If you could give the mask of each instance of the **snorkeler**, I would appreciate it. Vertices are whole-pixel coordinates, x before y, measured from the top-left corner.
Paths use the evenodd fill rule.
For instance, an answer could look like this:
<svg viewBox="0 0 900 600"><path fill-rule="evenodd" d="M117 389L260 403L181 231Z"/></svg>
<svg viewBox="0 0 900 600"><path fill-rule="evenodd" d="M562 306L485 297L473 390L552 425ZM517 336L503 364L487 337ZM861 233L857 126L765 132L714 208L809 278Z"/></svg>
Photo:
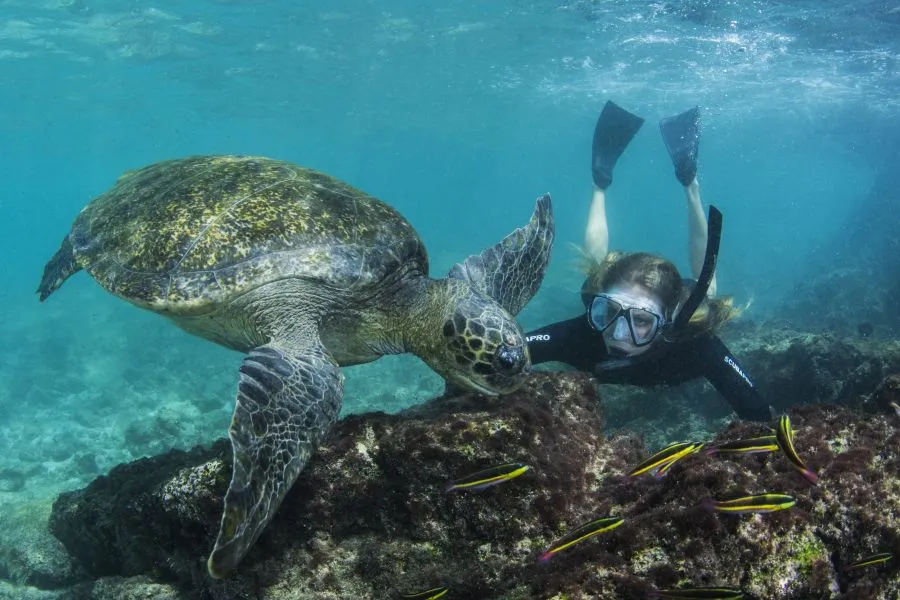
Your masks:
<svg viewBox="0 0 900 600"><path fill-rule="evenodd" d="M590 265L581 293L586 312L574 318L551 324L526 334L533 364L556 360L595 375L600 382L648 386L680 383L704 376L729 403L741 419L769 421L771 411L729 350L714 332L737 314L731 298L715 298L715 271L722 215L711 206L709 224L702 208L696 169L700 132L698 107L660 121L660 131L675 168L676 177L684 188L688 202L690 263L694 280L683 280L673 262L652 254L609 251L605 202L606 190L612 182L613 167L645 120L608 101L596 124L592 149L593 196L584 241Z"/></svg>

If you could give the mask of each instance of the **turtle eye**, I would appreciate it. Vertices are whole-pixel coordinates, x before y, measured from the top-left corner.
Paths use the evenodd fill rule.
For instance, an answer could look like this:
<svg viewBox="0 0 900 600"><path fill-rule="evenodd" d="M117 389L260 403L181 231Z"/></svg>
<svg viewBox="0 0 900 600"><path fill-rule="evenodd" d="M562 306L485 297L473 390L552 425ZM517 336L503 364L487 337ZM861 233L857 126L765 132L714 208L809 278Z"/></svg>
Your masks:
<svg viewBox="0 0 900 600"><path fill-rule="evenodd" d="M494 368L499 372L505 374L513 374L523 371L527 361L524 350L524 346L516 346L512 347L505 345L501 345L496 352L493 362Z"/></svg>

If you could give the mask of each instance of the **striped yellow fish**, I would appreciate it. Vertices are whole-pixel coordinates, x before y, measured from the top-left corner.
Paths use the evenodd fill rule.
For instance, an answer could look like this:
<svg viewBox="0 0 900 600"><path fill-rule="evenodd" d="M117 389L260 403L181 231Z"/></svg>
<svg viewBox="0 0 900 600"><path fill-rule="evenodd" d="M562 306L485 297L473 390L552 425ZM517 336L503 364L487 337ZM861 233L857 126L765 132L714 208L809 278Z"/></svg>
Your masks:
<svg viewBox="0 0 900 600"><path fill-rule="evenodd" d="M737 588L727 587L699 587L695 588L686 588L657 590L649 593L651 598L673 600L741 600L746 597L745 593L741 590Z"/></svg>
<svg viewBox="0 0 900 600"><path fill-rule="evenodd" d="M881 565L887 563L893 558L893 553L888 552L868 556L845 566L844 571L846 572L866 567Z"/></svg>
<svg viewBox="0 0 900 600"><path fill-rule="evenodd" d="M721 512L738 514L753 513L764 513L773 512L790 508L796 504L796 498L783 494L761 494L742 497L730 500L717 500L710 498L705 499L702 504L704 508Z"/></svg>
<svg viewBox="0 0 900 600"><path fill-rule="evenodd" d="M465 490L479 491L517 477L529 470L529 466L521 463L508 463L486 469L479 471L452 481L446 488L446 492Z"/></svg>
<svg viewBox="0 0 900 600"><path fill-rule="evenodd" d="M818 480L818 475L808 468L797 453L794 447L794 434L789 416L785 414L781 416L776 432L776 441L783 454L786 456L791 465L807 479L812 483L816 484Z"/></svg>
<svg viewBox="0 0 900 600"><path fill-rule="evenodd" d="M449 590L449 586L441 586L420 592L407 594L401 594L400 597L405 600L436 600L447 594Z"/></svg>
<svg viewBox="0 0 900 600"><path fill-rule="evenodd" d="M722 454L747 454L771 452L775 451L779 449L775 435L767 435L758 437L748 438L725 442L710 447L705 451L708 456Z"/></svg>
<svg viewBox="0 0 900 600"><path fill-rule="evenodd" d="M703 443L693 442L680 442L669 445L656 453L629 471L628 476L634 477L649 472L653 472L658 479L665 475L667 465L670 467L672 463L698 451L703 447Z"/></svg>
<svg viewBox="0 0 900 600"><path fill-rule="evenodd" d="M556 554L584 540L599 534L610 531L621 525L625 520L621 517L609 516L596 519L578 527L556 541L539 556L538 560L541 562L546 562Z"/></svg>

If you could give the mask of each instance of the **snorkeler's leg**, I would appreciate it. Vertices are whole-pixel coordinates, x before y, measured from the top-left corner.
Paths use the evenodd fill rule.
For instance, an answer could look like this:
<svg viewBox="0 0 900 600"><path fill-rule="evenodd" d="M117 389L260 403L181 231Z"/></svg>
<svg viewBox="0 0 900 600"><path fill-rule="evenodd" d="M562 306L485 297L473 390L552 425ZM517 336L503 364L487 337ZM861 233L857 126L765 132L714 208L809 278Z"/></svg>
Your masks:
<svg viewBox="0 0 900 600"><path fill-rule="evenodd" d="M596 123L593 135L591 168L594 185L592 199L585 232L585 248L591 258L599 262L603 261L607 254L609 245L609 238L605 204L605 191L612 182L612 175L615 164L643 123L643 119L608 101L605 105Z"/></svg>
<svg viewBox="0 0 900 600"><path fill-rule="evenodd" d="M688 214L689 254L692 275L694 279L698 279L703 267L707 243L708 231L707 218L702 205L699 184L696 177L684 188L686 194ZM716 276L714 275L708 288L707 295L711 297L716 295L717 283Z"/></svg>
<svg viewBox="0 0 900 600"><path fill-rule="evenodd" d="M698 106L674 116L662 119L659 124L661 135L674 166L677 180L684 186L688 205L689 255L693 279L697 279L702 271L706 248L708 231L706 216L701 203L699 184L696 178L700 136L700 115ZM708 290L708 296L714 296L716 291L716 279L714 275Z"/></svg>
<svg viewBox="0 0 900 600"><path fill-rule="evenodd" d="M605 205L605 191L595 185L585 231L585 249L590 257L600 263L604 260L608 252L609 244L609 236Z"/></svg>

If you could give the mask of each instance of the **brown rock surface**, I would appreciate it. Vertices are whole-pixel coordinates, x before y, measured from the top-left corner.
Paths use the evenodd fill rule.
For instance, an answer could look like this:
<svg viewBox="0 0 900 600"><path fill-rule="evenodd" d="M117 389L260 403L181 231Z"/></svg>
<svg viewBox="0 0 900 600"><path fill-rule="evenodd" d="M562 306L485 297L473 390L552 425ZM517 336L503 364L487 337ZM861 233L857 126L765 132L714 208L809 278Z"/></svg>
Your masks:
<svg viewBox="0 0 900 600"><path fill-rule="evenodd" d="M469 395L438 399L400 415L370 414L346 418L306 468L274 520L232 578L217 582L206 576L204 561L212 542L230 466L227 445L166 455L122 466L82 490L62 496L54 508L51 529L94 575L142 576L176 585L185 598L394 598L397 593L446 584L452 588L446 598L644 598L650 589L680 584L735 585L760 598L896 598L900 593L900 578L894 565L844 575L842 565L869 553L900 550L900 419L890 413L870 414L830 405L813 405L792 409L798 452L820 476L819 486L810 485L779 453L727 460L696 454L676 465L662 482L649 477L629 478L623 474L647 454L641 439L628 433L605 437L594 386L588 376L576 374L536 374L520 392L500 399ZM764 492L788 493L798 498L794 509L763 515L721 515L699 508L703 499ZM569 528L608 513L623 516L626 522L615 531L582 542L542 565L535 560L541 551ZM532 468L524 476L480 492L444 493L449 479L504 462L524 462ZM764 425L738 422L717 436L717 440L767 434Z"/></svg>

